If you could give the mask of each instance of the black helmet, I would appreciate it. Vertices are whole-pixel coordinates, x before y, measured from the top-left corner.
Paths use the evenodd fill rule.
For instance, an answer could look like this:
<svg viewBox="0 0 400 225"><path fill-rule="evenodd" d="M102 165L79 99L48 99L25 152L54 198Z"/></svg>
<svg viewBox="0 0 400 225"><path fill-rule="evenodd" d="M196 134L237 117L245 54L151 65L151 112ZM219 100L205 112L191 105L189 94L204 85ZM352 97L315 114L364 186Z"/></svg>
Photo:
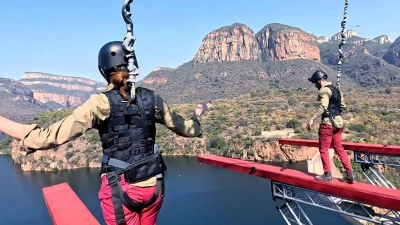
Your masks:
<svg viewBox="0 0 400 225"><path fill-rule="evenodd" d="M126 54L125 53L122 48L122 41L113 41L104 45L100 50L98 56L98 67L100 72L106 80L108 83L109 81L109 76L112 71L111 69L112 69L118 66L127 66ZM135 65L136 63L136 57L135 59Z"/></svg>
<svg viewBox="0 0 400 225"><path fill-rule="evenodd" d="M322 79L327 79L328 77L328 76L325 72L321 70L317 70L311 77L312 78L308 78L309 81L313 83L315 83L317 80Z"/></svg>

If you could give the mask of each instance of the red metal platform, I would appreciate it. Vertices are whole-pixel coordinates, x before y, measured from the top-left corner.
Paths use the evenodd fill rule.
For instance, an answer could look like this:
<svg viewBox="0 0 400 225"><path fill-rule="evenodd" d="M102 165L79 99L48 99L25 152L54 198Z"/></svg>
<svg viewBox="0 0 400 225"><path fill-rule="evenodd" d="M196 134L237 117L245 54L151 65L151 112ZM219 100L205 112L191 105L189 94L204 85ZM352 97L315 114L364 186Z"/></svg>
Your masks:
<svg viewBox="0 0 400 225"><path fill-rule="evenodd" d="M373 144L357 143L347 142L343 142L342 145L343 146L345 150L349 150L354 151L368 153L380 154L387 155L400 156L400 146L388 145ZM300 146L315 147L319 147L319 141L317 140L295 139L289 138L283 138L279 140L279 144L284 145Z"/></svg>
<svg viewBox="0 0 400 225"><path fill-rule="evenodd" d="M45 202L50 214L51 219L55 225L79 225L77 224L86 225L101 225L90 212L87 208L67 183L62 183L60 184L46 187L42 189L44 197Z"/></svg>
<svg viewBox="0 0 400 225"><path fill-rule="evenodd" d="M199 162L218 167L227 169L268 179L282 183L335 196L361 202L379 207L400 211L400 190L390 189L363 183L358 183L350 184L341 182L335 178L332 182L317 182L312 175L300 171L252 162L213 155L202 155L197 158Z"/></svg>

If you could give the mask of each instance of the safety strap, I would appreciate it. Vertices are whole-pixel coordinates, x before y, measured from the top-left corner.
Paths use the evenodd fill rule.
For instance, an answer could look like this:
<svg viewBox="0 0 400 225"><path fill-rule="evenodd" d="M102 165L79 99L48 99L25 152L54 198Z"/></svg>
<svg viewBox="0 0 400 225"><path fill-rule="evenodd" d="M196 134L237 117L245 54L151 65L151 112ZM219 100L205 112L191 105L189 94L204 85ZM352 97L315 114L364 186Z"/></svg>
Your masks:
<svg viewBox="0 0 400 225"><path fill-rule="evenodd" d="M334 120L333 115L330 115L329 117L333 130L334 134L335 133L339 130L337 126L336 128L336 124Z"/></svg>
<svg viewBox="0 0 400 225"><path fill-rule="evenodd" d="M116 221L118 225L125 224L125 218L123 210L123 205L127 208L132 211L136 211L149 206L154 203L158 199L159 194L161 190L161 196L164 197L164 188L165 190L164 181L162 178L157 177L156 189L152 197L149 201L142 203L137 202L130 198L124 191L121 186L119 182L120 176L113 171L106 173L107 181L111 189L112 199ZM103 160L102 161L110 166L117 167L123 169L125 169L131 165L131 164L125 162L120 160L103 156Z"/></svg>
<svg viewBox="0 0 400 225"><path fill-rule="evenodd" d="M143 102L141 96L142 95L137 95L138 99L137 97L138 108L141 115L141 118L144 119L146 118L143 110L144 110L143 106Z"/></svg>
<svg viewBox="0 0 400 225"><path fill-rule="evenodd" d="M125 218L123 211L122 200L120 196L121 196L121 192L120 191L121 187L119 183L120 177L114 172L109 172L107 174L106 173L107 181L111 189L112 199L115 217L116 217L116 222L118 225L126 223Z"/></svg>

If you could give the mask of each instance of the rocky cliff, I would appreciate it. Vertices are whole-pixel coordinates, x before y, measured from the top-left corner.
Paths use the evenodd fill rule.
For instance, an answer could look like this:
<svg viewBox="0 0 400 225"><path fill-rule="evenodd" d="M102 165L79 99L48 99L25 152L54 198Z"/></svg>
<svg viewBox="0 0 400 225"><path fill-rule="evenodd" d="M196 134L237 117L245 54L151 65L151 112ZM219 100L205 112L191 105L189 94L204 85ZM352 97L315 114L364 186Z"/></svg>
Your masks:
<svg viewBox="0 0 400 225"><path fill-rule="evenodd" d="M174 69L157 68L137 84L155 90L170 103L178 103L221 98L231 98L255 90L272 88L310 87L307 78L315 69L322 69L328 72L330 81L335 81L338 57L338 45L340 41L340 32L329 38L308 33L299 28L277 23L268 24L255 34L247 25L236 23L215 30L206 35L197 52L191 61L185 63ZM391 39L385 35L370 39L359 37L355 31L349 29L345 34L347 39L344 51L345 58L344 73L341 80L343 85L347 87L375 87L400 85L400 70L384 57L391 45Z"/></svg>
<svg viewBox="0 0 400 225"><path fill-rule="evenodd" d="M314 37L298 28L276 23L267 25L256 34L244 24L236 23L229 26L226 26L211 32L206 35L193 59L194 64L212 62L231 62L247 60L260 61L262 57L264 61L275 60L285 60L302 58L320 61L320 57L318 45Z"/></svg>
<svg viewBox="0 0 400 225"><path fill-rule="evenodd" d="M299 28L277 23L268 24L256 33L243 23L235 23L215 30L206 35L193 59L175 68L156 67L151 73L137 84L154 89L170 103L180 103L210 99L229 98L255 90L270 88L309 87L306 77L316 69L325 69L330 75L331 82L335 79L335 73L338 57L338 45L341 34L337 33L330 38L308 33ZM347 39L344 51L346 61L343 68L345 73L342 77L342 85L349 87L378 87L384 85L392 86L400 84L399 76L400 72L397 48L399 41L392 44L389 36L383 35L371 39L359 37L355 31L349 29L345 34ZM75 107L83 103L91 94L96 93L105 89L106 84L83 78L76 77L62 76L36 72L27 72L19 82L32 91L32 97L51 109Z"/></svg>
<svg viewBox="0 0 400 225"><path fill-rule="evenodd" d="M386 35L383 35L379 36L375 38L372 39L372 41L380 44L392 43L392 41L390 37Z"/></svg>
<svg viewBox="0 0 400 225"><path fill-rule="evenodd" d="M250 28L243 24L236 23L230 26L226 26L216 30L206 35L201 44L200 47L193 60L195 64L201 63L214 62L227 62L231 61L254 60L260 60L260 51L259 46L253 32Z"/></svg>
<svg viewBox="0 0 400 225"><path fill-rule="evenodd" d="M263 58L265 61L274 60L279 60L300 59L298 58L320 61L320 51L318 47L317 43L312 36L305 32L300 29L282 24L274 23L266 26L256 34L256 38L260 46L261 51L263 54Z"/></svg>
<svg viewBox="0 0 400 225"><path fill-rule="evenodd" d="M357 37L357 33L353 30L345 30L344 35L346 39L348 39L352 37ZM341 39L341 32L339 32L337 33L331 37L331 40L335 41L336 40L340 41Z"/></svg>
<svg viewBox="0 0 400 225"><path fill-rule="evenodd" d="M20 81L4 78L0 78L0 115L13 120L16 121L25 123L35 118L38 114L56 109L75 107L86 101L91 94L96 93L105 89L106 85L89 79L54 75L42 73L25 73ZM5 135L0 132L0 141L4 139Z"/></svg>
<svg viewBox="0 0 400 225"><path fill-rule="evenodd" d="M33 154L26 156L24 152L18 148L18 141L13 140L11 146L12 146L11 155L13 162L20 165L23 171L48 171L67 170L83 168L99 168L101 165L102 151L99 142L90 141L92 136L85 134L85 135L69 143L50 150L42 151L38 151ZM310 160L318 152L318 148L306 147L298 148L295 152L289 148L281 148L277 141L267 142L262 138L256 138L251 148L246 149L226 152L225 156L241 159L263 161L275 161L279 162L286 161L299 161ZM201 141L201 144L197 144L190 140L180 137L169 137L170 143L159 143L165 155L178 156L194 156L211 153L207 149L207 141ZM243 144L236 144L232 146L239 148L243 148ZM192 146L190 150L184 146ZM173 149L173 151L167 151L164 149Z"/></svg>
<svg viewBox="0 0 400 225"><path fill-rule="evenodd" d="M378 56L382 54L379 50L386 46L372 42L366 42L362 44L347 43L343 48L345 60L345 65L343 69L344 74L360 86L366 88L377 87L396 86L400 85L400 70L386 61L382 58ZM337 45L330 43L324 43L320 45L322 61L325 65L329 65L332 69L336 68L338 60L337 53Z"/></svg>
<svg viewBox="0 0 400 225"><path fill-rule="evenodd" d="M391 64L395 66L400 67L400 37L395 40L395 41L390 47L383 57L384 60Z"/></svg>
<svg viewBox="0 0 400 225"><path fill-rule="evenodd" d="M0 99L1 97L0 106L0 115L16 121L25 122L34 118L38 114L49 110L45 105L34 98L34 93L27 87L22 83L18 81L10 79L4 78L0 78Z"/></svg>
<svg viewBox="0 0 400 225"><path fill-rule="evenodd" d="M346 43L348 43L360 45L365 44L365 43L370 45L374 43L377 43L381 45L392 43L392 41L390 37L386 35L381 35L377 37L370 39L372 38L365 38L358 36L358 34L353 30L348 30L346 31L345 31L344 35L346 39ZM339 43L341 40L341 32L338 32L330 38L330 41L334 43Z"/></svg>
<svg viewBox="0 0 400 225"><path fill-rule="evenodd" d="M76 77L60 76L49 74L37 72L26 72L23 76L20 82L32 90L34 98L43 103L56 103L62 106L67 107L75 107L81 104L88 99L91 94L99 92L105 90L106 84L88 79Z"/></svg>

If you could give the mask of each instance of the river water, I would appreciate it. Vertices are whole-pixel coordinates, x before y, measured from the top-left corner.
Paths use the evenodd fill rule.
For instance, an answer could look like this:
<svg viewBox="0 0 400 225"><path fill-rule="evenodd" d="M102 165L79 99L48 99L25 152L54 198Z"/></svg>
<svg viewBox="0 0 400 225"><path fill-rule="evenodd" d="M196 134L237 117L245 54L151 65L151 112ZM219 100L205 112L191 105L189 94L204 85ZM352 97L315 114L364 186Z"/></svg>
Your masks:
<svg viewBox="0 0 400 225"><path fill-rule="evenodd" d="M178 225L241 225L245 224L258 225L286 225L285 221L274 206L281 205L281 201L272 201L270 181L265 179L199 164L195 157L164 157L168 167L168 173L166 179L166 194L162 208L158 217L157 225L167 225L171 224ZM49 172L22 172L19 166L14 164L9 156L0 156L0 225L20 225L33 224L48 225L52 224L49 214L44 202L41 189L47 186L67 182L97 219L104 224L97 195L99 187L98 177L99 169L83 169L67 171ZM335 213L306 205L304 208L314 225L347 225L354 224L354 220L345 218ZM305 161L284 166L297 169L306 170L306 165Z"/></svg>

